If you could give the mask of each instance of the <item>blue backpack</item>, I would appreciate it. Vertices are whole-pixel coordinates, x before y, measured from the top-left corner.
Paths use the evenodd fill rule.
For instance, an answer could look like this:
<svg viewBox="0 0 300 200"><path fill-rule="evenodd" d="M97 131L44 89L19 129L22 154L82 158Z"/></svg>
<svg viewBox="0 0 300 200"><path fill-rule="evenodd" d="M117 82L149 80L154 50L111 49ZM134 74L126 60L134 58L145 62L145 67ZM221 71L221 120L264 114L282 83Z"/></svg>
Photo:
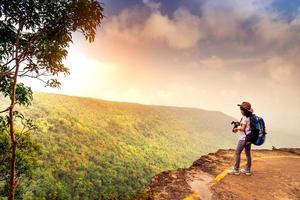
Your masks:
<svg viewBox="0 0 300 200"><path fill-rule="evenodd" d="M263 118L257 116L253 114L250 118L250 125L251 131L250 133L246 135L246 140L251 142L253 144L258 146L263 144L265 140L266 136L266 132L265 123L263 119Z"/></svg>

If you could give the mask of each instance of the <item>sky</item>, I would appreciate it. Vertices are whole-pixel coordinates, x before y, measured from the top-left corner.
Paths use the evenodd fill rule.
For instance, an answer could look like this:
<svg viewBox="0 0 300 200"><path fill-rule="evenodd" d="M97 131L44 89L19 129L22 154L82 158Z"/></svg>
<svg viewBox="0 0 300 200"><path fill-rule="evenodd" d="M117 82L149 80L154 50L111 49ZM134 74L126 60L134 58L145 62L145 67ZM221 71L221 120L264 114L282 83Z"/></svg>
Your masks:
<svg viewBox="0 0 300 200"><path fill-rule="evenodd" d="M69 55L64 62L66 66L70 68L71 75L60 78L62 85L61 89L44 88L41 82L24 80L35 91L40 91L78 96L92 97L115 101L135 102L145 104L163 105L200 108L208 110L217 110L238 118L240 114L237 104L248 100L252 105L255 113L265 118L269 127L288 129L294 131L300 130L297 124L300 119L300 0L168 0L102 0L105 17L97 32L95 42L91 44L85 41L83 36L78 33L73 34L73 43L69 49Z"/></svg>

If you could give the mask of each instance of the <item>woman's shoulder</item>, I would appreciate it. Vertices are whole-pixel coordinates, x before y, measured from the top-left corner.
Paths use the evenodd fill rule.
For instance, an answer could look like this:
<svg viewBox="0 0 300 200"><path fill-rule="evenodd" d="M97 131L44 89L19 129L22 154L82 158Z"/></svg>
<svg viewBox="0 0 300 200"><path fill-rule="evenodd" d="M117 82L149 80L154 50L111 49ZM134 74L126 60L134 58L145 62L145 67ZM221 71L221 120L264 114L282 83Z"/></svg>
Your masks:
<svg viewBox="0 0 300 200"><path fill-rule="evenodd" d="M244 116L242 116L241 121L243 122L250 121L250 117Z"/></svg>

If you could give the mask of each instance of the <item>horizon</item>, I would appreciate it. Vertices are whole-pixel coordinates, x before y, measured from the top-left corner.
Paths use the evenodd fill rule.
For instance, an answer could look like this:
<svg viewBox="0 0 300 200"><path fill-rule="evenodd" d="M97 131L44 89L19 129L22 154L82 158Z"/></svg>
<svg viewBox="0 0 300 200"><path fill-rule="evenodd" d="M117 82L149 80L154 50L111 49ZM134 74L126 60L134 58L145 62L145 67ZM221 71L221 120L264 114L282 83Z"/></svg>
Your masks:
<svg viewBox="0 0 300 200"><path fill-rule="evenodd" d="M148 104L136 102L121 101L113 100L109 100L101 98L90 96L78 96L70 94L58 93L53 92L37 91L33 91L33 94L37 93L41 93L53 95L60 95L69 97L82 98L95 100L104 101L115 103L133 104L143 106L163 107L172 108L191 109L195 109L200 111L213 112L219 112L229 117L231 117L237 120L239 119L236 117L222 111L218 110L209 110L204 108L194 107L181 106L171 105L153 104ZM270 127L272 128L267 130L269 130L278 132L279 131L283 131L283 129L281 129L277 127ZM285 130L286 131L290 133L291 133L292 130L288 129L289 130Z"/></svg>
<svg viewBox="0 0 300 200"><path fill-rule="evenodd" d="M101 98L90 96L79 96L68 94L63 93L59 93L40 91L33 91L33 94L37 93L41 93L57 95L61 95L71 97L75 97L91 99L102 101L106 101L116 103L120 103L135 104L145 106L149 106L166 107L182 108L191 109L197 109L205 111L214 112L220 112L231 117L234 117L230 115L221 111L217 110L208 110L203 108L193 107L175 106L170 105L154 104L148 104L136 102L121 101L113 100L109 100Z"/></svg>
<svg viewBox="0 0 300 200"><path fill-rule="evenodd" d="M28 79L21 80L36 91L102 99L110 101L136 103L147 105L154 105L199 108L206 110L219 111L235 118L240 117L240 112L236 105L244 101L248 101L252 104L255 113L265 118L266 122L274 129L287 128L293 131L299 130L296 124L300 119L299 109L300 93L299 47L300 38L299 34L300 26L300 1L267 0L263 2L255 0L247 0L243 1L229 0L222 1L212 0L161 1L153 0L115 1L103 0L105 18L102 25L98 30L94 43L89 44L77 32L73 35L74 43L70 45L69 54L64 63L70 69L71 75L65 77L59 76L62 83L62 89L44 88L42 83ZM284 125L281 119L287 119Z"/></svg>

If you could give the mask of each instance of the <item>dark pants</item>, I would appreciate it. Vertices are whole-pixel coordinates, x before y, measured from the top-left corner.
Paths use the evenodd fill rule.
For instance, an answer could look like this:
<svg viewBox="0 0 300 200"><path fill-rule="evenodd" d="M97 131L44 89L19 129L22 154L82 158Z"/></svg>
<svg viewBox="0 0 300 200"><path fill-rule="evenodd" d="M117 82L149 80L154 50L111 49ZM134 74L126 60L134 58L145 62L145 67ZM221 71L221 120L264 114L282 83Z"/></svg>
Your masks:
<svg viewBox="0 0 300 200"><path fill-rule="evenodd" d="M247 159L246 170L249 171L250 171L251 167L251 160L252 162L251 155L251 143L249 142L246 143L246 145L244 140L239 140L235 153L235 164L234 169L238 170L240 166L241 155L241 151L242 152L244 148L245 150L246 157Z"/></svg>

